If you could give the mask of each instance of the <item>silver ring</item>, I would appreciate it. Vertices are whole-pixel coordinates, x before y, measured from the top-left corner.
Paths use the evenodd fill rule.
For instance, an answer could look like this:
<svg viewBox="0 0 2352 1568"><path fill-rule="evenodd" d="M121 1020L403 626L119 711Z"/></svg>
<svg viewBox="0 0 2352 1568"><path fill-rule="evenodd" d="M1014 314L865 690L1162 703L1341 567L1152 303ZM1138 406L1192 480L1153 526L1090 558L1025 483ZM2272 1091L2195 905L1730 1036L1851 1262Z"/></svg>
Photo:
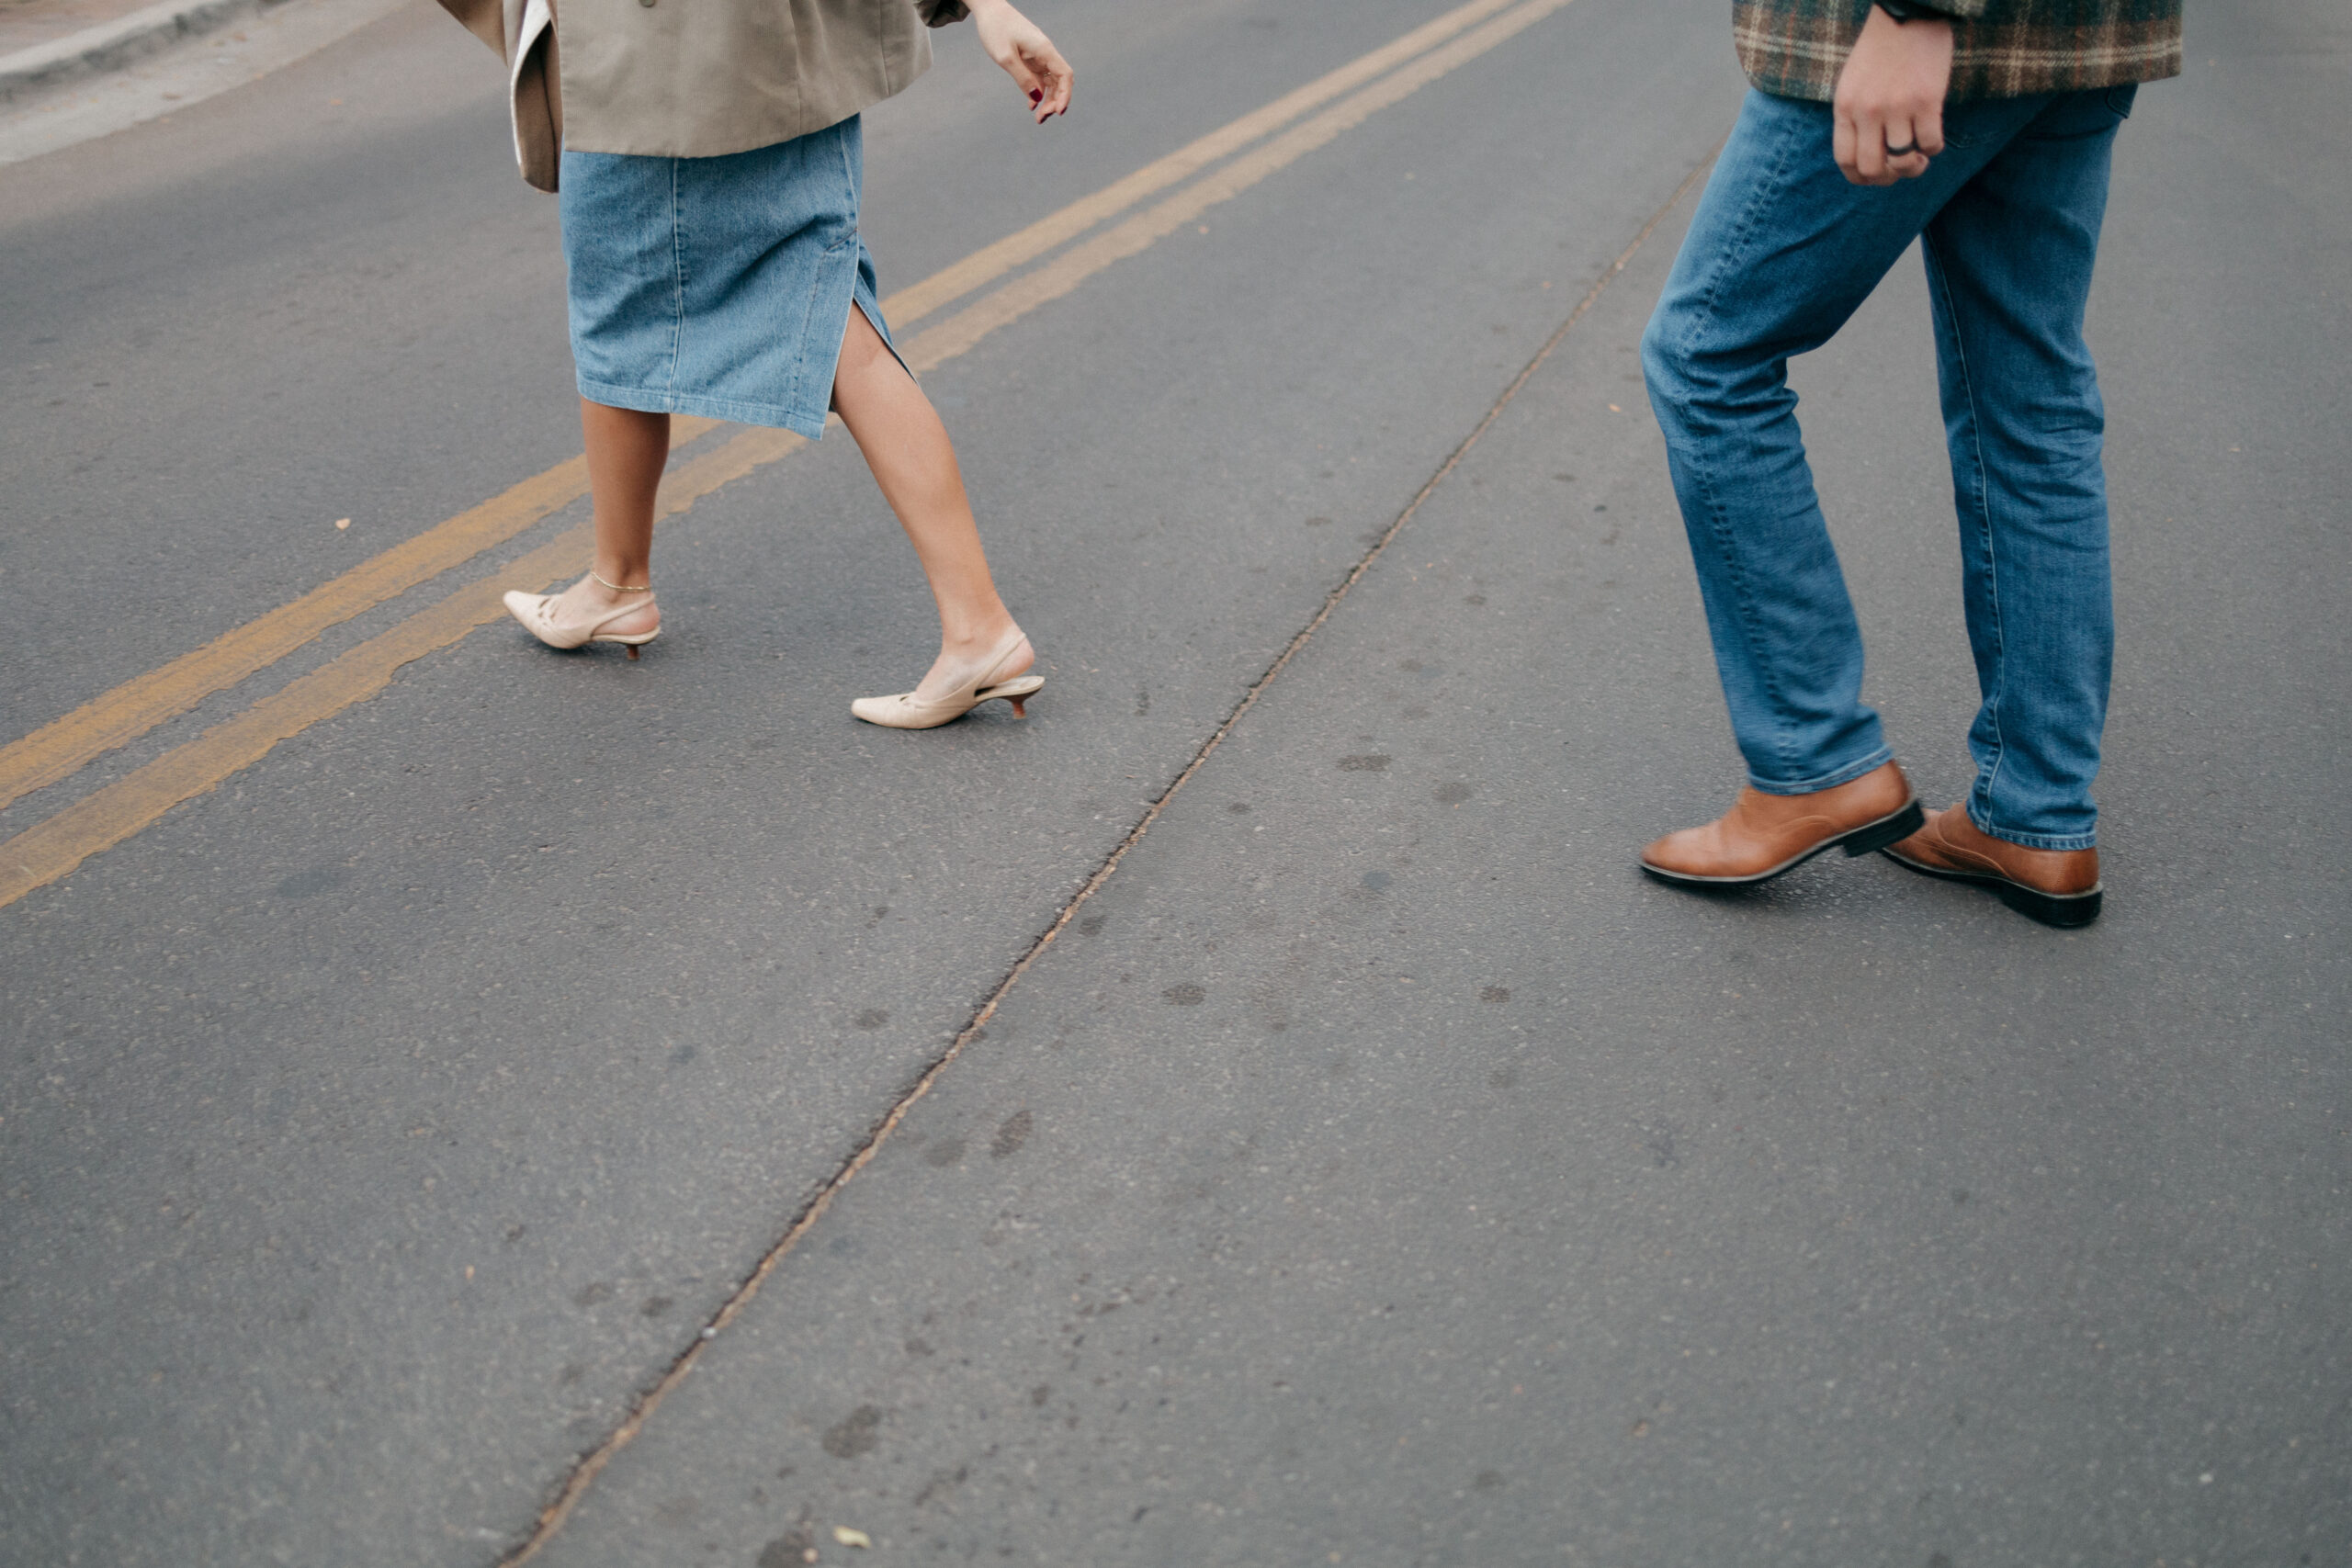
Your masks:
<svg viewBox="0 0 2352 1568"><path fill-rule="evenodd" d="M1910 155L1918 152L1917 144L1915 141L1901 147L1889 145L1885 149L1886 155L1890 157L1899 157Z"/></svg>

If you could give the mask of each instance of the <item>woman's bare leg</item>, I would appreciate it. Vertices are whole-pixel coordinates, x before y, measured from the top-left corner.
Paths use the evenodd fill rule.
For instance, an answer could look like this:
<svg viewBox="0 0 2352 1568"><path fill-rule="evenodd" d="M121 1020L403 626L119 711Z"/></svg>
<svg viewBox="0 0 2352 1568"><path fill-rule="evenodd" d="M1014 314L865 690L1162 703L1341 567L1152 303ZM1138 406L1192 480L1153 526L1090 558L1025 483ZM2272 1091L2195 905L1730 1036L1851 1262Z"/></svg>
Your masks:
<svg viewBox="0 0 2352 1568"><path fill-rule="evenodd" d="M861 310L853 306L837 369L833 402L912 544L936 602L942 627L941 651L919 691L923 694L962 673L994 649L1016 626L995 590L951 443L929 400L882 341ZM1034 657L1024 650L999 673L1001 679L1026 671Z"/></svg>
<svg viewBox="0 0 2352 1568"><path fill-rule="evenodd" d="M566 607L608 609L633 601L650 601L647 593L616 592L594 581L596 577L628 588L649 584L654 497L669 455L670 415L605 406L582 399L581 414L593 502L595 536L593 572L560 596ZM648 630L658 623L658 615L647 602L645 615L616 620L610 629L626 634Z"/></svg>

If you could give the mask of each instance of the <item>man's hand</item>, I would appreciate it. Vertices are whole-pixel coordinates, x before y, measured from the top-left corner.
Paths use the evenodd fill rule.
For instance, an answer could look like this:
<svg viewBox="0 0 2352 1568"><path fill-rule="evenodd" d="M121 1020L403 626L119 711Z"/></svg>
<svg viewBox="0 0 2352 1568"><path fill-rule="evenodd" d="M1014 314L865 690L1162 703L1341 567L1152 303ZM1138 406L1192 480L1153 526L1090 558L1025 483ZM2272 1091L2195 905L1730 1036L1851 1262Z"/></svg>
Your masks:
<svg viewBox="0 0 2352 1568"><path fill-rule="evenodd" d="M1005 0L968 0L982 49L1013 79L1027 97L1036 123L1041 124L1055 114L1067 112L1070 100L1074 73L1045 33Z"/></svg>
<svg viewBox="0 0 2352 1568"><path fill-rule="evenodd" d="M1834 96L1834 152L1836 162L1849 182L1882 186L1926 174L1931 157L1943 150L1941 110L1951 74L1954 38L1949 22L1922 20L1901 24L1873 6L1838 80ZM1890 157L1889 148L1917 149Z"/></svg>

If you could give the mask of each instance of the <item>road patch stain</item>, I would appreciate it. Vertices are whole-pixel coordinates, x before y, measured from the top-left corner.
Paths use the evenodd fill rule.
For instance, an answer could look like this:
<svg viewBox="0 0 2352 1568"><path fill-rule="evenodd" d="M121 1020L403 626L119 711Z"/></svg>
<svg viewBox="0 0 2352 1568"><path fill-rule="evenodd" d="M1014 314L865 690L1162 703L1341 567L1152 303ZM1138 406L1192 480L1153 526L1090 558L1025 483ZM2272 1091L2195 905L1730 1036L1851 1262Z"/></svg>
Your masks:
<svg viewBox="0 0 2352 1568"><path fill-rule="evenodd" d="M1030 1136L1034 1125L1032 1112L1025 1108L1014 1112L1001 1124L990 1144L989 1154L993 1158L1005 1158L1018 1153Z"/></svg>
<svg viewBox="0 0 2352 1568"><path fill-rule="evenodd" d="M839 1459L854 1459L874 1450L879 1445L878 1430L883 1413L876 1405L866 1404L859 1407L824 1432L820 1443L826 1452Z"/></svg>

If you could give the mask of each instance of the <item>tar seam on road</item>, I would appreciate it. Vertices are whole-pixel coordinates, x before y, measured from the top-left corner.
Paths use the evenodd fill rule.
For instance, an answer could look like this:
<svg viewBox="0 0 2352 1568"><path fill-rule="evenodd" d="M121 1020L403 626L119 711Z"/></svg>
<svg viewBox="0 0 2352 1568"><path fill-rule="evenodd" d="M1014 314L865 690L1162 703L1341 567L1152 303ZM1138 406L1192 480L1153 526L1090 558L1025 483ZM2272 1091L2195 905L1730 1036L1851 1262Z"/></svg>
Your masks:
<svg viewBox="0 0 2352 1568"><path fill-rule="evenodd" d="M503 543L588 493L584 458L574 457L413 536L294 600L88 702L0 749L0 806L53 784L284 658L328 630ZM963 259L883 301L884 311L904 328L1128 209L1510 6L1515 0L1473 0ZM1091 272L1072 270L1066 256L1053 270L1063 288L1009 300L1001 292L910 344L910 360L919 370L932 368L1029 309L1068 291ZM1457 44L1444 70L1567 2L1552 0L1514 13L1507 31L1464 55ZM715 420L678 415L672 427L673 452L720 424ZM1092 271L1139 250L1182 221L1187 213L1170 219L1141 243L1099 254ZM1417 76L1415 87L1442 71Z"/></svg>
<svg viewBox="0 0 2352 1568"><path fill-rule="evenodd" d="M69 875L86 860L141 832L180 804L211 790L296 734L382 692L401 665L450 646L500 615L494 589L538 590L574 569L564 563L586 553L584 524L481 581L469 585L177 748L172 750L0 844L0 908ZM1571 0L1526 0L1341 99L1269 142L910 338L901 357L918 372L933 368L1115 264L1143 252L1219 202L1231 198L1569 4ZM499 527L509 539L579 492L526 516L505 504L528 492L584 481L584 459L574 459L440 525L154 673L163 679L318 602L349 594L354 600L307 635L370 607L356 584L425 552L465 549L448 537L463 524L485 535ZM665 496L691 474L709 471L738 479L806 444L789 433L752 428L664 479ZM0 751L0 783L14 759L31 766L44 747L78 721L103 728L109 705L139 699L142 677ZM1385 58L1406 42L1450 37L1453 24L1483 17L1496 0L1475 1L1364 59ZM1359 69L1361 61L1277 103L1282 106ZM657 519L686 509L678 506L657 505ZM444 560L441 570L489 546Z"/></svg>
<svg viewBox="0 0 2352 1568"><path fill-rule="evenodd" d="M1713 167L1721 143L1682 180L1600 275L1557 328L1318 608L1244 694L1182 769L1058 913L1050 925L1010 967L941 1055L926 1066L681 1354L601 1444L580 1458L542 1512L530 1536L499 1561L495 1568L516 1568L535 1556L559 1533L575 1506L615 1456L639 1434L666 1397L693 1372L706 1348L743 1313L802 1237L823 1217L834 1197L873 1160L884 1142L985 1027L1005 997L1117 869L1124 859L1297 653L1305 647L1443 481L1449 477L1677 206Z"/></svg>

